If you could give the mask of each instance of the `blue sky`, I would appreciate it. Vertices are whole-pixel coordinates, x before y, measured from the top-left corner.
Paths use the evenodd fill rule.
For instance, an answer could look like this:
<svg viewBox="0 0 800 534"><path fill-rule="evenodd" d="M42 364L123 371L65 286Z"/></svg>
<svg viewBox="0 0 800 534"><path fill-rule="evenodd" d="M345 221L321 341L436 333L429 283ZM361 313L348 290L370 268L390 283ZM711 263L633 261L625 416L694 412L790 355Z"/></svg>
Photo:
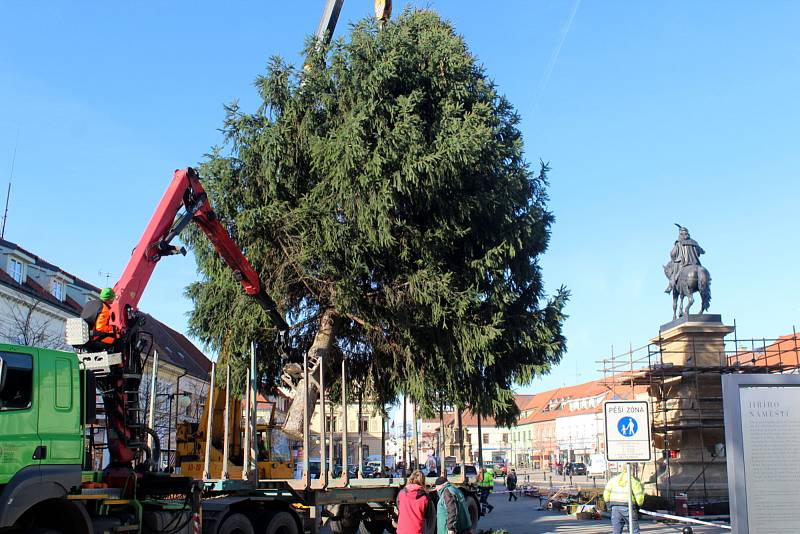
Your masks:
<svg viewBox="0 0 800 534"><path fill-rule="evenodd" d="M795 268L800 164L800 41L795 36L800 4L789 2L605 2L441 0L422 2L449 18L520 113L528 160L551 162L550 206L557 217L550 248L542 263L549 291L564 283L572 292L566 329L569 351L559 368L526 391L594 378L599 360L614 350L645 344L672 315L661 267L676 236L675 221L688 227L707 252L703 260L713 276L711 311L739 324L739 337L773 337L790 332L800 316ZM5 2L0 23L0 188L4 191L19 136L6 237L99 286L118 277L175 168L196 164L219 139L224 104L238 98L246 110L258 105L252 82L271 55L279 54L298 64L304 38L316 29L324 2L150 2L105 3ZM189 305L181 291L198 276L191 258L164 258L140 305L177 329L184 329ZM372 2L348 0L336 35L345 33L347 22L371 13Z"/></svg>

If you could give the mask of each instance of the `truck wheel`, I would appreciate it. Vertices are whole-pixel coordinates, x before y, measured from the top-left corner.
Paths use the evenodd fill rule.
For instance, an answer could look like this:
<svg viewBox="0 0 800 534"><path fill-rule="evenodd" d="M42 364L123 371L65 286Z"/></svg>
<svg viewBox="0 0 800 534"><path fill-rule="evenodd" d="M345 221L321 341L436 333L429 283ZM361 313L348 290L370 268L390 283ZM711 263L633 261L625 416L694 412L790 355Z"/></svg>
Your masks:
<svg viewBox="0 0 800 534"><path fill-rule="evenodd" d="M387 532L394 532L394 530L391 526L390 522L386 521L363 521L359 530L359 534L382 534L386 531Z"/></svg>
<svg viewBox="0 0 800 534"><path fill-rule="evenodd" d="M359 524L357 522L354 524L346 518L341 518L343 519L332 520L329 522L330 528L333 534L357 534L359 528Z"/></svg>
<svg viewBox="0 0 800 534"><path fill-rule="evenodd" d="M244 515L239 513L235 513L226 518L218 529L216 534L254 534L254 529L249 519Z"/></svg>
<svg viewBox="0 0 800 534"><path fill-rule="evenodd" d="M298 534L298 527L294 517L290 512L284 511L280 511L271 517L263 534Z"/></svg>

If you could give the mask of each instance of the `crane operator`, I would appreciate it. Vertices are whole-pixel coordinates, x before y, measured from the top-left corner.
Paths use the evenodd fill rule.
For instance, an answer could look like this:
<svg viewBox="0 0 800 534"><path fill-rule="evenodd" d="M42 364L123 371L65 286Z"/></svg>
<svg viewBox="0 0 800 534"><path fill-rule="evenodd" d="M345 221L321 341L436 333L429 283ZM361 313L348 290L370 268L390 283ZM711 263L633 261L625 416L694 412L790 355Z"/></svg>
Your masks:
<svg viewBox="0 0 800 534"><path fill-rule="evenodd" d="M88 324L90 332L90 343L99 348L110 348L118 338L118 334L115 329L112 323L111 305L116 298L116 294L112 288L106 287L100 291L99 300L93 298L87 302L81 313L81 318Z"/></svg>

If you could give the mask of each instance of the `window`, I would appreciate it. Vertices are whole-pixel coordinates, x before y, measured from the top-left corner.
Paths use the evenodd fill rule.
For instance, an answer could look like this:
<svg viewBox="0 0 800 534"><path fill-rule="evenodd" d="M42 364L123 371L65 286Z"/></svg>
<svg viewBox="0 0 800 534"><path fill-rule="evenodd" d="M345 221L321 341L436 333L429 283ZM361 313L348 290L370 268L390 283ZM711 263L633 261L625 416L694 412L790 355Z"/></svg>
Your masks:
<svg viewBox="0 0 800 534"><path fill-rule="evenodd" d="M368 432L368 425L369 419L367 418L362 418L360 422L360 427L359 431L362 432Z"/></svg>
<svg viewBox="0 0 800 534"><path fill-rule="evenodd" d="M26 409L31 406L32 394L32 379L33 375L32 356L27 354L22 354L3 352L0 355L4 362L5 376L2 391L0 391L0 411Z"/></svg>
<svg viewBox="0 0 800 534"><path fill-rule="evenodd" d="M502 441L503 443L507 443L508 441L508 435L509 434L506 433L502 434Z"/></svg>
<svg viewBox="0 0 800 534"><path fill-rule="evenodd" d="M488 433L484 433L483 436L483 444L489 444L489 435Z"/></svg>
<svg viewBox="0 0 800 534"><path fill-rule="evenodd" d="M336 432L336 420L334 416L326 416L326 432Z"/></svg>
<svg viewBox="0 0 800 534"><path fill-rule="evenodd" d="M17 283L22 283L22 278L23 264L19 261L13 258L9 258L8 269L8 273Z"/></svg>
<svg viewBox="0 0 800 534"><path fill-rule="evenodd" d="M55 360L55 407L69 410L72 406L72 390L71 369L70 360L59 358Z"/></svg>
<svg viewBox="0 0 800 534"><path fill-rule="evenodd" d="M63 294L64 292L64 284L59 280L53 279L51 286L51 293L54 297L60 301L64 300Z"/></svg>

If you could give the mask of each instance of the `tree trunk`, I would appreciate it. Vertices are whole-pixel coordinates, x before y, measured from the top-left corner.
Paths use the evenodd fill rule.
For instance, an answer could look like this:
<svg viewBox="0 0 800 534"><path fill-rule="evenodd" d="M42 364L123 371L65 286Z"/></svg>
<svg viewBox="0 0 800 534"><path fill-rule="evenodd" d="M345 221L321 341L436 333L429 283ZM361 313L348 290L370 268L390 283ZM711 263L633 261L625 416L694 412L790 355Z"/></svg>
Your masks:
<svg viewBox="0 0 800 534"><path fill-rule="evenodd" d="M308 385L308 399L306 393L305 381L301 378L297 386L294 399L288 410L283 430L291 439L299 440L303 438L303 424L304 402L309 402L309 417L313 417L314 410L319 398L319 392L313 381ZM335 338L335 312L331 307L324 311L320 320L320 325L308 354L310 362L315 359L319 359L319 365L323 365L326 357L332 348Z"/></svg>

